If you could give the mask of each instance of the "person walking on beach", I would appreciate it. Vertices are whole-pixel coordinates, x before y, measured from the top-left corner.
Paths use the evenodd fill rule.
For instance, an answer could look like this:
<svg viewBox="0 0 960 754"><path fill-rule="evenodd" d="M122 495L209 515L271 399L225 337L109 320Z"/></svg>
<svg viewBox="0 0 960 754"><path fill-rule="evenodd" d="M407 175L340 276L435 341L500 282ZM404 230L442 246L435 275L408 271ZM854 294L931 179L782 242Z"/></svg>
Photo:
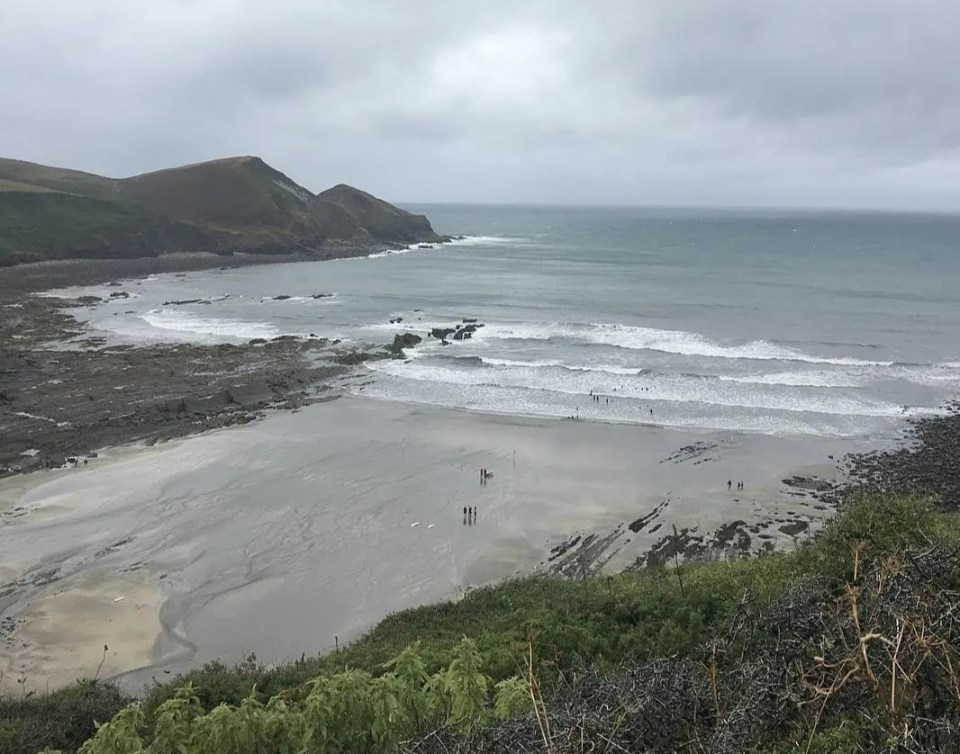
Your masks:
<svg viewBox="0 0 960 754"><path fill-rule="evenodd" d="M732 486L732 480L729 480L729 478L727 483L728 485L728 491L730 491Z"/></svg>

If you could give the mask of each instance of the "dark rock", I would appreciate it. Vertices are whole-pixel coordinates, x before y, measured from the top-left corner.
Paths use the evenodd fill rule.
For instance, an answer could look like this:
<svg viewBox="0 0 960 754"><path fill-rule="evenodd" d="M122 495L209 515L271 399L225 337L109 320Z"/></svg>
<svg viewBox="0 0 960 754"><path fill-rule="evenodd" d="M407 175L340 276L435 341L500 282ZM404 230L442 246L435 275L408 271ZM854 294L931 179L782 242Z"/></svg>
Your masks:
<svg viewBox="0 0 960 754"><path fill-rule="evenodd" d="M274 295L273 300L280 301L287 300L291 298L291 296L286 294L280 294L282 295L275 296Z"/></svg>
<svg viewBox="0 0 960 754"><path fill-rule="evenodd" d="M110 294L110 299L126 299L130 297L130 293L123 291L117 291Z"/></svg>
<svg viewBox="0 0 960 754"><path fill-rule="evenodd" d="M455 340L459 341L469 339L471 338L473 333L477 332L477 325L469 324L456 330L452 337Z"/></svg>
<svg viewBox="0 0 960 754"><path fill-rule="evenodd" d="M790 536L795 536L809 528L809 523L801 520L790 522L779 526L780 531Z"/></svg>
<svg viewBox="0 0 960 754"><path fill-rule="evenodd" d="M371 356L361 351L342 351L337 353L335 359L338 364L348 366L361 364L371 358Z"/></svg>
<svg viewBox="0 0 960 754"><path fill-rule="evenodd" d="M817 492L825 492L833 489L834 484L828 481L811 477L807 477L796 475L782 480L783 484L789 487L797 488Z"/></svg>
<svg viewBox="0 0 960 754"><path fill-rule="evenodd" d="M437 339L441 340L445 340L449 336L456 332L456 328L433 328L430 332L430 336Z"/></svg>
<svg viewBox="0 0 960 754"><path fill-rule="evenodd" d="M410 348L415 346L422 342L422 338L416 334L410 333L396 334L393 343L387 346L387 350L393 354L398 356L402 354L404 348Z"/></svg>

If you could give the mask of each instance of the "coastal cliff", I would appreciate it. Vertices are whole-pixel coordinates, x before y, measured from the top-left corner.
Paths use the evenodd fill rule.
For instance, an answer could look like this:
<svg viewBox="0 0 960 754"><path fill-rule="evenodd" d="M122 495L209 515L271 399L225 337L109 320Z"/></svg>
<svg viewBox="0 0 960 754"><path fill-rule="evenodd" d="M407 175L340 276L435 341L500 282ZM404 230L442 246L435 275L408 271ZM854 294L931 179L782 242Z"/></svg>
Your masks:
<svg viewBox="0 0 960 754"><path fill-rule="evenodd" d="M367 252L410 243L443 241L424 216L410 213L357 189L342 184L316 195L257 157L243 156L210 161L119 179L9 159L0 159L0 266L52 259L111 259L155 256L178 252L211 252L224 256L237 252L268 255L305 254L323 258Z"/></svg>

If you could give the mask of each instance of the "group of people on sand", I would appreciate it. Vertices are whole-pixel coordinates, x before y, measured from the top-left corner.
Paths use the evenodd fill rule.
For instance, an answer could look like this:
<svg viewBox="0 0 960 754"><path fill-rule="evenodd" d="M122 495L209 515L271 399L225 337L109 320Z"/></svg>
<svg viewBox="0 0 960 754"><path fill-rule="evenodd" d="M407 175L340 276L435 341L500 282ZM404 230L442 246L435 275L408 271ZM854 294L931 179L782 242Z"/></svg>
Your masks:
<svg viewBox="0 0 960 754"><path fill-rule="evenodd" d="M592 391L589 394L594 403L601 404L601 395ZM610 405L610 397L605 396L603 397L604 405ZM576 418L579 418L579 405L577 408L577 414ZM653 408L649 408L650 415L653 415ZM642 406L638 406L638 410L642 410ZM640 388L643 390L649 390L649 388ZM613 388L615 392L618 388Z"/></svg>
<svg viewBox="0 0 960 754"><path fill-rule="evenodd" d="M465 506L463 509L463 523L466 525L472 525L476 523L477 515L477 508L473 506ZM487 485L487 480L493 476L493 473L486 468L479 469L481 487Z"/></svg>
<svg viewBox="0 0 960 754"><path fill-rule="evenodd" d="M740 491L744 489L744 483L745 482L741 481L737 483L737 487L738 491ZM727 484L728 486L728 490L729 492L732 488L732 480L728 480Z"/></svg>

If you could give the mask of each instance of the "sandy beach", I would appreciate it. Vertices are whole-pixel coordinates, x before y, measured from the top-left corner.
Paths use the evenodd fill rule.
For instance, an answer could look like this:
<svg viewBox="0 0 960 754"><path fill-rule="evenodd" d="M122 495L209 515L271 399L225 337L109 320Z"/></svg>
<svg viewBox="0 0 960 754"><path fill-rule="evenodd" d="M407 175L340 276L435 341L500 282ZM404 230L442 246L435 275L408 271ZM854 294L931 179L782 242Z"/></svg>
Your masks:
<svg viewBox="0 0 960 754"><path fill-rule="evenodd" d="M25 674L28 688L44 688L94 673L109 646L100 677L117 677L132 691L151 679L217 658L232 664L252 653L267 664L327 650L358 636L393 610L455 597L467 589L518 573L554 570L613 571L631 567L674 526L703 543L730 544L717 530L735 521L750 540L741 550L790 545L830 513L830 507L781 481L794 475L832 478L849 442L727 433L691 433L648 427L502 416L343 397L294 412L278 412L250 425L211 432L105 458L86 466L7 480L0 494L6 510L0 521L0 607L4 616L0 661L7 684ZM481 467L494 473L485 486L478 481ZM727 480L745 481L745 490L727 489ZM477 510L476 520L462 515L465 507Z"/></svg>
<svg viewBox="0 0 960 754"><path fill-rule="evenodd" d="M130 668L147 665L151 662L159 624L159 614L162 598L157 582L146 570L137 569L124 572L83 572L56 582L56 587L40 596L18 616L16 628L3 636L0 654L0 692L13 694L57 688L81 678L109 678Z"/></svg>

